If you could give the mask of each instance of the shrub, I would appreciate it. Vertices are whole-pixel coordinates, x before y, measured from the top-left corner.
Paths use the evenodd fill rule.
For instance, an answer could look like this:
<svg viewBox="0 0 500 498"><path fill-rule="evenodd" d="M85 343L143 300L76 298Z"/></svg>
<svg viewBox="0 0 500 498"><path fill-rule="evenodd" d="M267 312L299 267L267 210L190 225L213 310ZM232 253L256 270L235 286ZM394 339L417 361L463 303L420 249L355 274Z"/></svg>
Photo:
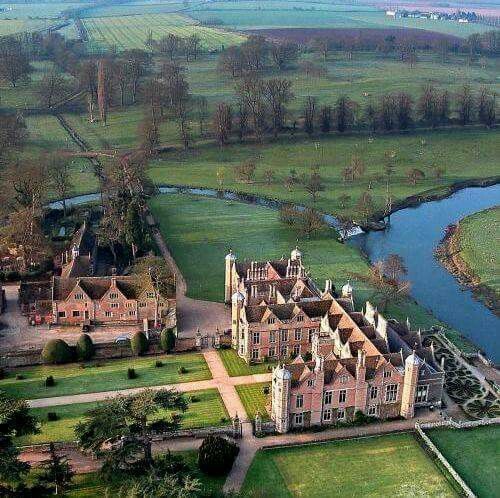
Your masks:
<svg viewBox="0 0 500 498"><path fill-rule="evenodd" d="M4 379L6 377L6 373L4 368L0 368L0 379Z"/></svg>
<svg viewBox="0 0 500 498"><path fill-rule="evenodd" d="M55 386L55 381L53 376L51 374L50 376L46 377L45 382L45 386L47 387L51 387Z"/></svg>
<svg viewBox="0 0 500 498"><path fill-rule="evenodd" d="M50 421L56 421L60 418L59 417L56 412L48 412L47 415L47 420Z"/></svg>
<svg viewBox="0 0 500 498"><path fill-rule="evenodd" d="M179 366L178 373L181 374L186 374L188 370L183 366L181 366L180 368Z"/></svg>
<svg viewBox="0 0 500 498"><path fill-rule="evenodd" d="M161 360L157 360L155 363L155 367L158 368L164 367L163 366L163 362Z"/></svg>
<svg viewBox="0 0 500 498"><path fill-rule="evenodd" d="M128 368L127 373L128 379L133 379L137 378L137 375L134 368Z"/></svg>
<svg viewBox="0 0 500 498"><path fill-rule="evenodd" d="M134 355L139 356L145 353L148 349L148 340L146 336L143 332L136 332L131 340L131 348Z"/></svg>
<svg viewBox="0 0 500 498"><path fill-rule="evenodd" d="M268 395L270 393L270 389L269 386L264 386L263 389L263 393L264 395Z"/></svg>
<svg viewBox="0 0 500 498"><path fill-rule="evenodd" d="M161 332L160 337L160 346L163 351L169 353L175 348L176 337L173 329L168 329L164 328Z"/></svg>
<svg viewBox="0 0 500 498"><path fill-rule="evenodd" d="M83 361L88 361L93 357L94 353L94 347L93 342L91 338L88 334L81 334L77 342L76 347L76 355L78 360Z"/></svg>
<svg viewBox="0 0 500 498"><path fill-rule="evenodd" d="M23 380L25 379L24 375L20 374L16 374L16 380Z"/></svg>
<svg viewBox="0 0 500 498"><path fill-rule="evenodd" d="M53 339L48 341L42 351L42 358L45 363L56 364L66 363L72 360L73 355L72 350L68 344L64 340L60 339Z"/></svg>
<svg viewBox="0 0 500 498"><path fill-rule="evenodd" d="M209 475L213 475L214 476L227 474L231 468L238 453L239 449L235 444L219 436L210 435L204 439L200 447L198 455L198 464L201 471Z"/></svg>
<svg viewBox="0 0 500 498"><path fill-rule="evenodd" d="M192 403L196 403L200 401L199 397L195 395L191 395L189 399L189 402Z"/></svg>

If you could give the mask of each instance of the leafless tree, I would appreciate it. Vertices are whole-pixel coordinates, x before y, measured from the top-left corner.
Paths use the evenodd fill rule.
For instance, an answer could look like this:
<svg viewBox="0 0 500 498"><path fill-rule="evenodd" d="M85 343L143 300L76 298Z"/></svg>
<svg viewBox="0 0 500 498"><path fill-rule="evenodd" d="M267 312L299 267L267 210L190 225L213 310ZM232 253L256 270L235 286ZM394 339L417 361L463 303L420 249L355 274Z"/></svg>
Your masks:
<svg viewBox="0 0 500 498"><path fill-rule="evenodd" d="M272 125L274 137L277 137L279 132L283 126L286 110L286 104L294 97L291 88L292 84L290 80L275 78L274 79L270 79L265 82L265 97L271 111L272 121Z"/></svg>
<svg viewBox="0 0 500 498"><path fill-rule="evenodd" d="M225 103L219 103L213 117L213 127L215 135L220 146L224 146L227 142L229 138L232 128L232 111L231 106Z"/></svg>

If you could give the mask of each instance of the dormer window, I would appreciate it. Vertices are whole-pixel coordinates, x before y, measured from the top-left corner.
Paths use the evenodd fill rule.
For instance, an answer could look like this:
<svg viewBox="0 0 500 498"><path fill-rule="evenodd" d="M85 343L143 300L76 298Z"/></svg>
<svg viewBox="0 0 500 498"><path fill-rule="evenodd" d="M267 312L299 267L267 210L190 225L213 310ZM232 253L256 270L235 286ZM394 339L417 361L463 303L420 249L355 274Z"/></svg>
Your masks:
<svg viewBox="0 0 500 498"><path fill-rule="evenodd" d="M77 300L83 300L84 298L84 294L82 293L77 293L74 295L74 299Z"/></svg>
<svg viewBox="0 0 500 498"><path fill-rule="evenodd" d="M348 380L348 376L344 374L340 376L339 381L341 383L346 383Z"/></svg>
<svg viewBox="0 0 500 498"><path fill-rule="evenodd" d="M146 295L147 298L151 298L151 299L155 297L155 293L153 292L147 292Z"/></svg>
<svg viewBox="0 0 500 498"><path fill-rule="evenodd" d="M297 320L298 322L302 322L304 321L304 317L303 315L299 315L298 317L297 315Z"/></svg>
<svg viewBox="0 0 500 498"><path fill-rule="evenodd" d="M314 379L309 379L307 383L307 386L310 387L314 387Z"/></svg>
<svg viewBox="0 0 500 498"><path fill-rule="evenodd" d="M268 317L267 323L270 324L274 324L276 320L274 317L270 317L269 319Z"/></svg>
<svg viewBox="0 0 500 498"><path fill-rule="evenodd" d="M392 375L392 371L388 370L384 370L383 374L383 378L390 378Z"/></svg>
<svg viewBox="0 0 500 498"><path fill-rule="evenodd" d="M118 295L119 297L118 293L114 292L112 294L111 292L109 296L110 298L111 299L118 299Z"/></svg>

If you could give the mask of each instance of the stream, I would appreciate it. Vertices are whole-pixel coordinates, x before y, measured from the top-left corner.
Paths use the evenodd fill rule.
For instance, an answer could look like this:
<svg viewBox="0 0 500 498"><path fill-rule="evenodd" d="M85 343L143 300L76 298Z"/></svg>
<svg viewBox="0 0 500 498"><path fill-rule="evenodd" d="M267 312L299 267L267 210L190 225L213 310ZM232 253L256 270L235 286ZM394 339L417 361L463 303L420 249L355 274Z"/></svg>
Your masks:
<svg viewBox="0 0 500 498"><path fill-rule="evenodd" d="M446 227L466 216L500 204L500 184L484 188L476 187L466 188L443 200L427 202L415 207L403 209L392 214L390 226L384 231L363 233L358 226L350 234L349 243L359 248L372 261L383 259L390 254L399 254L403 259L412 285L411 294L417 302L429 310L439 319L462 333L483 350L495 362L500 362L500 319L484 305L473 297L472 291L461 286L457 281L434 257L434 250L444 235ZM253 195L244 195L226 191L221 194L218 190L175 186L164 186L159 188L161 194L184 193L219 198L258 205L275 209L279 209L281 203ZM67 199L67 206L83 204L99 200L101 195L96 193L77 196ZM332 215L323 214L325 221L332 227L337 227L337 220ZM62 207L60 201L54 201L48 205L54 209ZM303 205L296 208L303 209Z"/></svg>

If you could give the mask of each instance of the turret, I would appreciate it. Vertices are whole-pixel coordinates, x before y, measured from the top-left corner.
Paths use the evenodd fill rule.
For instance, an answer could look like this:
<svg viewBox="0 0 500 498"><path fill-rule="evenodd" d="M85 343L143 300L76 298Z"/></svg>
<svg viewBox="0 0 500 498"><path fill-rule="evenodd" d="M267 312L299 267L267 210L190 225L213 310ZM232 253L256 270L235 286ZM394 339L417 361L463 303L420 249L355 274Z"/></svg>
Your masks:
<svg viewBox="0 0 500 498"><path fill-rule="evenodd" d="M414 414L415 397L417 386L420 361L416 355L414 350L412 354L407 357L405 361L405 371L402 396L401 401L401 416L408 419L413 418Z"/></svg>
<svg viewBox="0 0 500 498"><path fill-rule="evenodd" d="M233 286L233 279L234 263L236 259L235 255L230 251L225 257L225 304L231 304L231 297L233 293L232 284Z"/></svg>
<svg viewBox="0 0 500 498"><path fill-rule="evenodd" d="M71 255L72 253L72 259L74 260L79 257L79 249L77 245L75 243L72 248Z"/></svg>
<svg viewBox="0 0 500 498"><path fill-rule="evenodd" d="M349 281L342 287L341 292L341 294L342 298L347 298L351 299L353 294L353 289Z"/></svg>
<svg viewBox="0 0 500 498"><path fill-rule="evenodd" d="M272 381L272 401L271 418L274 420L276 428L276 432L280 433L284 433L288 432L290 423L289 418L289 405L291 382L291 373L283 366L279 365L273 370Z"/></svg>
<svg viewBox="0 0 500 498"><path fill-rule="evenodd" d="M238 352L239 348L240 322L241 315L241 311L244 305L245 300L245 296L242 292L238 291L233 294L231 299L232 305L231 307L232 311L232 345Z"/></svg>
<svg viewBox="0 0 500 498"><path fill-rule="evenodd" d="M299 249L297 245L294 250L291 251L291 258L290 256L291 261L301 261L302 257L302 254Z"/></svg>

